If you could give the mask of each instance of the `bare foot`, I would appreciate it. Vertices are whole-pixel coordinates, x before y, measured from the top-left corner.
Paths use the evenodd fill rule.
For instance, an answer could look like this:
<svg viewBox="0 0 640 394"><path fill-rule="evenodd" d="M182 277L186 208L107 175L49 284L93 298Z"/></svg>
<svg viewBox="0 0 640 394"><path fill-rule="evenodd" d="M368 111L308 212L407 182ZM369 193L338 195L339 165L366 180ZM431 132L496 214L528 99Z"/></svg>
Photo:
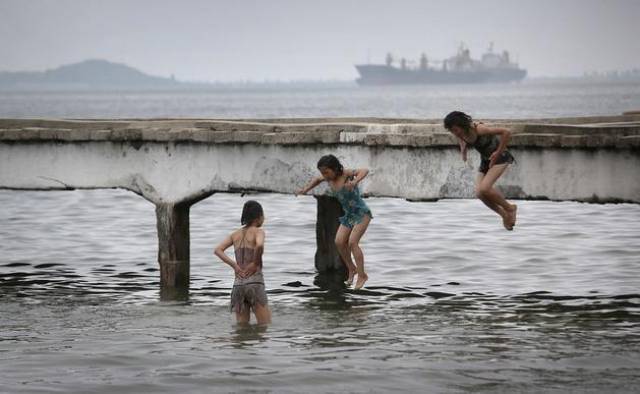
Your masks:
<svg viewBox="0 0 640 394"><path fill-rule="evenodd" d="M354 277L356 273L356 270L354 269L348 269L348 275L347 282L346 280L347 285L352 285L353 283Z"/></svg>
<svg viewBox="0 0 640 394"><path fill-rule="evenodd" d="M510 212L504 212L506 213L500 215L503 219L503 226L504 226L506 230L511 231L513 230L513 225L511 224L512 220L511 218L512 216Z"/></svg>
<svg viewBox="0 0 640 394"><path fill-rule="evenodd" d="M355 290L358 290L362 288L367 280L368 280L368 275L365 273L361 273L363 274L358 274L358 277L356 283L354 287Z"/></svg>
<svg viewBox="0 0 640 394"><path fill-rule="evenodd" d="M513 208L510 210L509 214L511 218L510 223L512 227L515 226L516 222L517 209L517 205L514 204L510 206Z"/></svg>

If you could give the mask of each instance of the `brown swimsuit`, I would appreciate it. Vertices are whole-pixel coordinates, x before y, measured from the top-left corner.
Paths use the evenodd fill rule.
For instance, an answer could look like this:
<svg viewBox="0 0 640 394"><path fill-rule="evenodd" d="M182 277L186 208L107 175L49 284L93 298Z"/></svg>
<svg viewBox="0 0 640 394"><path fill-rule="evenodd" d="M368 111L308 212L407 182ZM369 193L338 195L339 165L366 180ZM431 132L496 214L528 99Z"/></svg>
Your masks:
<svg viewBox="0 0 640 394"><path fill-rule="evenodd" d="M266 306L268 302L264 283L264 279L262 271L262 260L256 262L259 264L258 271L249 277L244 278L236 277L234 283L231 295L231 310L239 313L243 312L246 308L254 309L256 304ZM254 257L255 249L241 246L234 250L237 264L243 269L247 267L250 263L254 262Z"/></svg>

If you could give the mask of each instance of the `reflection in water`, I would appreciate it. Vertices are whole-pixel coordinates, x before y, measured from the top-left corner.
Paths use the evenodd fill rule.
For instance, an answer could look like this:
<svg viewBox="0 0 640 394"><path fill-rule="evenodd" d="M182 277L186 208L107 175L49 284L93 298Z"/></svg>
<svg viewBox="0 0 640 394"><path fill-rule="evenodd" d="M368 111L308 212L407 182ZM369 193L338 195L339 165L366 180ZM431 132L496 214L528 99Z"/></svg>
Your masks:
<svg viewBox="0 0 640 394"><path fill-rule="evenodd" d="M213 245L236 225L243 199L233 195L214 196L192 208L192 287L182 301L160 302L153 208L138 197L119 191L81 191L60 193L28 193L0 192L0 237L3 241L0 265L0 312L1 342L0 383L6 391L49 391L112 392L118 388L139 392L215 391L343 391L478 392L565 391L624 392L640 385L640 276L636 267L640 253L639 205L607 205L520 201L521 223L514 233L504 232L489 213L474 201L449 201L417 203L388 199L372 199L368 203L378 213L362 243L370 278L367 288L357 291L345 286L342 274L313 272L315 202L311 199L269 195L250 196L259 199L267 211L265 273L273 322L270 326L236 325L228 307L233 273L211 256Z"/></svg>
<svg viewBox="0 0 640 394"><path fill-rule="evenodd" d="M232 341L237 349L250 348L256 344L261 342L265 342L267 339L265 335L268 329L266 325L236 323L234 326L235 329L232 333Z"/></svg>
<svg viewBox="0 0 640 394"><path fill-rule="evenodd" d="M189 287L175 287L173 288L159 288L160 295L160 299L164 301L189 301Z"/></svg>
<svg viewBox="0 0 640 394"><path fill-rule="evenodd" d="M345 275L343 271L334 272L330 272L317 273L312 283L320 289L315 289L311 292L307 292L309 307L317 307L323 309L332 309L339 310L350 309L352 305L347 300L347 286L345 282Z"/></svg>

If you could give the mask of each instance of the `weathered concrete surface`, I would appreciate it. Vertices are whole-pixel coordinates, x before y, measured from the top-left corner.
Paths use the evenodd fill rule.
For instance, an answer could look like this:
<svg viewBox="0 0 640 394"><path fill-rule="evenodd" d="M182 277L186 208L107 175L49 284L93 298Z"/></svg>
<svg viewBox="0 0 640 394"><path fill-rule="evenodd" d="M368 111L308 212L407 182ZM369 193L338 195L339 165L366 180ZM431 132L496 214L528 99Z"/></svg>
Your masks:
<svg viewBox="0 0 640 394"><path fill-rule="evenodd" d="M318 157L328 153L336 154L349 167L367 166L372 171L362 185L365 195L397 197L415 200L473 197L473 183L479 158L473 151L467 164L461 162L456 141L442 126L439 120L349 118L345 119L281 119L259 120L162 119L92 120L0 119L0 188L43 190L89 188L124 188L138 194L157 205L161 282L165 288L184 287L189 281L189 259L188 214L190 205L216 192L252 190L292 193L318 172L315 167ZM515 131L509 147L518 161L498 183L509 198L539 198L603 202L626 201L640 203L640 113L621 116L526 120L495 120L486 122L505 125ZM318 251L315 262L318 269L336 267L338 263L332 240L337 210L329 201L318 199L319 216L333 219L318 222Z"/></svg>
<svg viewBox="0 0 640 394"><path fill-rule="evenodd" d="M378 122L367 119L294 120L260 121L182 120L61 121L0 119L0 187L22 189L47 189L117 187L129 189L156 203L174 203L196 199L205 193L251 189L290 193L316 171L315 162L323 153L334 152L350 166L368 166L373 171L363 186L367 195L401 197L415 200L451 197L472 197L472 185L478 157L472 153L467 167L460 161L456 143L437 120L424 122L384 119ZM510 145L518 161L502 182L509 197L640 202L640 187L637 176L640 142L640 115L583 118L561 119L545 119L527 123L498 121L511 127L515 132Z"/></svg>
<svg viewBox="0 0 640 394"><path fill-rule="evenodd" d="M180 294L188 291L190 279L190 258L189 203L180 203L178 204L160 204L156 205L158 244L158 259L160 267L160 281L161 287L164 291L162 298L170 299L181 298Z"/></svg>
<svg viewBox="0 0 640 394"><path fill-rule="evenodd" d="M347 271L335 246L335 239L339 225L337 218L343 215L343 211L337 199L327 196L315 196L317 203L316 238L317 242L317 248L315 256L315 267L319 272L332 271L343 271L346 276Z"/></svg>

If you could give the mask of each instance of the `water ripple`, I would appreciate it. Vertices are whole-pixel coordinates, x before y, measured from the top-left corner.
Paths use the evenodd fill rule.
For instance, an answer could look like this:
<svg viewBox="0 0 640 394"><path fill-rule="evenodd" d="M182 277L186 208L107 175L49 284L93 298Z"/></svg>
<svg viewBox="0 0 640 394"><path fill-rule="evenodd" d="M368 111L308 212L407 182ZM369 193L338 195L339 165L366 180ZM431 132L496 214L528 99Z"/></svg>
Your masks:
<svg viewBox="0 0 640 394"><path fill-rule="evenodd" d="M639 205L595 205L538 201L520 202L522 217L515 232L504 232L498 220L477 201L442 201L435 203L414 203L391 199L368 199L377 215L363 241L370 281L363 291L350 289L330 275L317 275L313 270L315 200L278 195L251 195L262 202L267 213L265 275L275 322L269 328L234 326L228 305L232 282L230 270L212 256L213 245L236 226L244 198L227 194L216 195L192 208L192 285L188 301L159 302L154 207L136 196L122 191L0 192L0 237L3 241L0 262L0 354L0 382L9 392L48 390L94 392L121 390L147 392L254 390L285 392L312 391L433 391L437 392L520 391L625 391L640 384L640 280ZM365 378L366 389L353 382Z"/></svg>

